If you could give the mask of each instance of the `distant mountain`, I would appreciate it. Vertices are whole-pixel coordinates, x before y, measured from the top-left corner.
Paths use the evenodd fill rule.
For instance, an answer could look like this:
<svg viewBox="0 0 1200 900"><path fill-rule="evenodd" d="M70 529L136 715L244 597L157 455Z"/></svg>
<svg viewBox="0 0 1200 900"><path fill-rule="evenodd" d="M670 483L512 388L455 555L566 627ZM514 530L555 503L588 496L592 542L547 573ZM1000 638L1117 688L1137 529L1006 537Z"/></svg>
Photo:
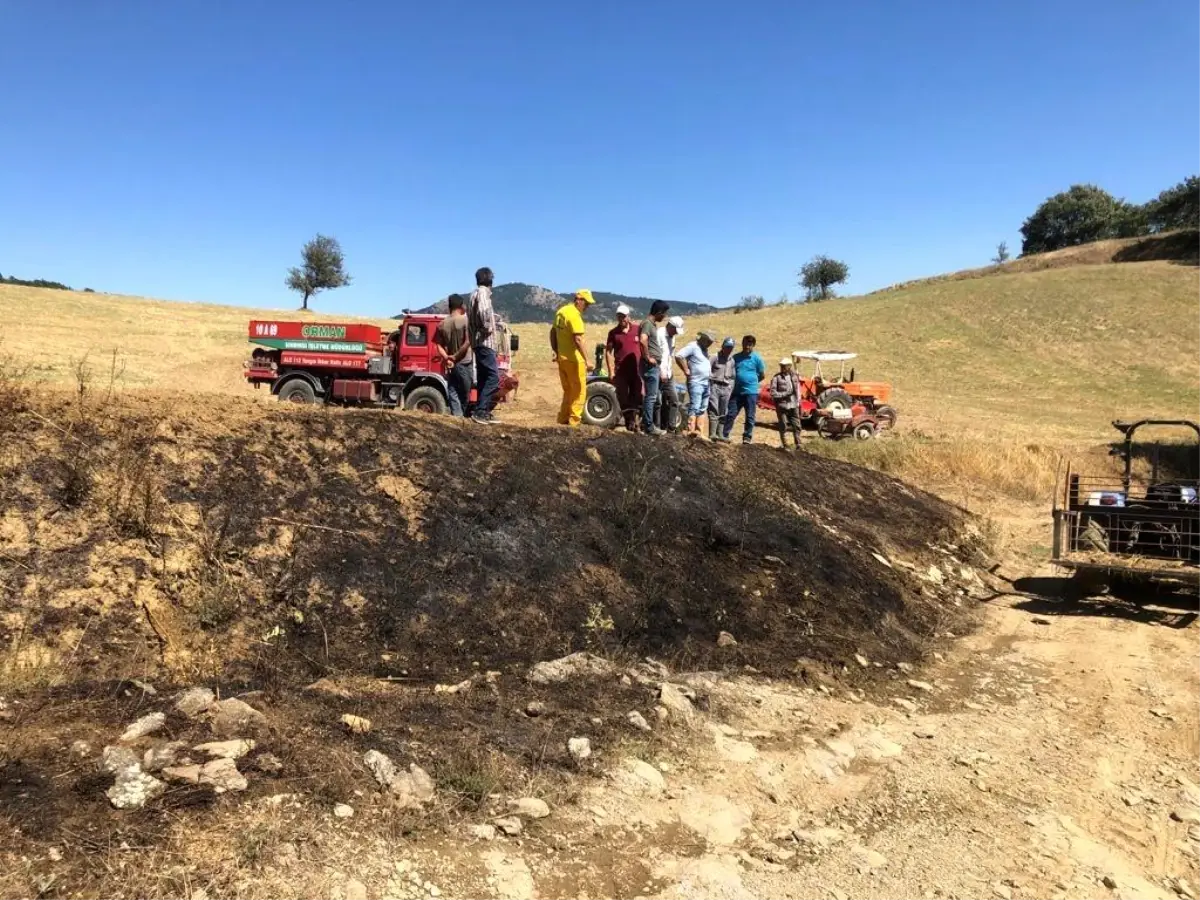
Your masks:
<svg viewBox="0 0 1200 900"><path fill-rule="evenodd" d="M561 294L539 286L520 283L497 285L493 290L493 303L497 312L510 322L551 322L557 308L568 301L570 295ZM635 297L593 290L596 303L585 312L585 320L596 322L614 321L616 307L622 303L628 305L636 318L642 318L648 311L655 298ZM679 301L669 301L672 314L686 316L714 312L717 308L709 305ZM446 300L417 311L423 313L447 312ZM462 291L464 297L469 296L470 291Z"/></svg>

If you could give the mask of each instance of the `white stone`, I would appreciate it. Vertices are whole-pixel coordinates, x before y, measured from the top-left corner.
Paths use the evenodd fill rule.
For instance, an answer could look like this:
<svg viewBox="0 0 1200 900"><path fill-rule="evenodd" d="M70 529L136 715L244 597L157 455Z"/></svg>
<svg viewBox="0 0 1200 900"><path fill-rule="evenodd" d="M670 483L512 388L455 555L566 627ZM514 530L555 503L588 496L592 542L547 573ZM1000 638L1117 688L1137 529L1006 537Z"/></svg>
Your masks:
<svg viewBox="0 0 1200 900"><path fill-rule="evenodd" d="M541 819L550 815L550 809L547 803L539 798L527 797L512 801L508 804L511 812L524 817L534 819Z"/></svg>
<svg viewBox="0 0 1200 900"><path fill-rule="evenodd" d="M175 703L175 708L189 718L194 718L209 710L215 700L215 693L206 687L193 687L180 694Z"/></svg>
<svg viewBox="0 0 1200 900"><path fill-rule="evenodd" d="M133 809L142 807L145 803L163 793L165 784L152 776L145 773L136 765L120 769L116 774L114 785L105 792L113 807L120 809Z"/></svg>
<svg viewBox="0 0 1200 900"><path fill-rule="evenodd" d="M665 788L665 780L660 772L655 767L644 761L637 759L632 758L625 760L624 769L641 782L656 790L661 790Z"/></svg>
<svg viewBox="0 0 1200 900"><path fill-rule="evenodd" d="M165 724L165 714L161 712L155 712L142 717L129 725L120 737L120 742L130 742L135 741L142 737L149 735L162 728Z"/></svg>
<svg viewBox="0 0 1200 900"><path fill-rule="evenodd" d="M354 810L349 804L340 803L333 806L333 812L334 816L343 819L352 817L354 814Z"/></svg>
<svg viewBox="0 0 1200 900"><path fill-rule="evenodd" d="M691 701L676 685L664 681L660 686L659 698L660 704L668 710L670 714L684 721L691 721L696 714Z"/></svg>
<svg viewBox="0 0 1200 900"><path fill-rule="evenodd" d="M608 661L585 651L581 651L555 660L539 662L531 668L526 677L532 683L545 685L554 684L581 677L603 677L613 675L617 668Z"/></svg>
<svg viewBox="0 0 1200 900"><path fill-rule="evenodd" d="M197 752L203 753L211 757L217 757L235 760L240 758L255 749L257 743L251 739L236 739L225 741L203 743L192 748Z"/></svg>
<svg viewBox="0 0 1200 900"><path fill-rule="evenodd" d="M592 755L592 751L590 740L586 737L575 737L568 740L568 751L572 758L579 762L586 760Z"/></svg>
<svg viewBox="0 0 1200 900"><path fill-rule="evenodd" d="M629 723L638 730L648 732L652 730L650 725L639 711L634 710L629 712L626 718Z"/></svg>

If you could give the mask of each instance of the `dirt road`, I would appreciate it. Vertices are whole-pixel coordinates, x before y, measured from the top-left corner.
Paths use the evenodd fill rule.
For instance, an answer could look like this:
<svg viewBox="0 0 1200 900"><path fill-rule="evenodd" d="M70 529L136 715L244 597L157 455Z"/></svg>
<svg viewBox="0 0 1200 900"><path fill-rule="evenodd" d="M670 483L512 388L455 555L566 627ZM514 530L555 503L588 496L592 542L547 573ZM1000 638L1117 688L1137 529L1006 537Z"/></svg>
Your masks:
<svg viewBox="0 0 1200 900"><path fill-rule="evenodd" d="M607 760L617 775L516 839L471 840L421 847L359 867L349 895L366 886L368 897L430 896L426 881L443 896L732 898L946 897L1188 897L1200 888L1196 626L1186 604L1138 608L1099 599L1071 604L1009 593L986 601L981 629L964 639L947 641L937 660L921 673L895 672L894 689L866 699L839 687L798 688L745 680L693 683L711 698L676 753L653 758L658 774L628 760ZM1049 578L1017 583L1046 590ZM329 890L346 893L335 872Z"/></svg>

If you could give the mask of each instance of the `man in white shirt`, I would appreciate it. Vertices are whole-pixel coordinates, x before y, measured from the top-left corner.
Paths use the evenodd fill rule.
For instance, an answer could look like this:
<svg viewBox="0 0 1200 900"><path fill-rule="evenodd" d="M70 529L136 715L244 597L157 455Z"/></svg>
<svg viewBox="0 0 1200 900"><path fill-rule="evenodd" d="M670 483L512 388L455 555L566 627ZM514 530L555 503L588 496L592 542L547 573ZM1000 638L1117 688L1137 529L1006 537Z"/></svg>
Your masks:
<svg viewBox="0 0 1200 900"><path fill-rule="evenodd" d="M477 400L472 417L474 421L491 425L494 421L492 412L500 384L500 376L497 359L497 334L492 301L493 271L485 266L476 271L476 290L471 294L468 304L468 319L476 372Z"/></svg>
<svg viewBox="0 0 1200 900"><path fill-rule="evenodd" d="M673 377L673 366L675 338L684 333L684 322L681 316L672 316L658 326L658 334L660 345L665 349L660 363L659 427L666 431L670 431L672 421L682 422L682 414L679 408L680 404Z"/></svg>

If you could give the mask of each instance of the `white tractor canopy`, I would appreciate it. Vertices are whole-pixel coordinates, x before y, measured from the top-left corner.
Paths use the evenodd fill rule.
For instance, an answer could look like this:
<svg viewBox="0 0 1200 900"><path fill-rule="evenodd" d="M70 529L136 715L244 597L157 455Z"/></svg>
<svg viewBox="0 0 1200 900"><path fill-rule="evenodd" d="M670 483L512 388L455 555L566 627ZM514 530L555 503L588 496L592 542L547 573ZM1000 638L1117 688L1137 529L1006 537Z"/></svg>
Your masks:
<svg viewBox="0 0 1200 900"><path fill-rule="evenodd" d="M792 352L792 358L797 359L814 360L818 362L843 362L852 360L857 358L857 354L853 352L834 350L797 350Z"/></svg>

